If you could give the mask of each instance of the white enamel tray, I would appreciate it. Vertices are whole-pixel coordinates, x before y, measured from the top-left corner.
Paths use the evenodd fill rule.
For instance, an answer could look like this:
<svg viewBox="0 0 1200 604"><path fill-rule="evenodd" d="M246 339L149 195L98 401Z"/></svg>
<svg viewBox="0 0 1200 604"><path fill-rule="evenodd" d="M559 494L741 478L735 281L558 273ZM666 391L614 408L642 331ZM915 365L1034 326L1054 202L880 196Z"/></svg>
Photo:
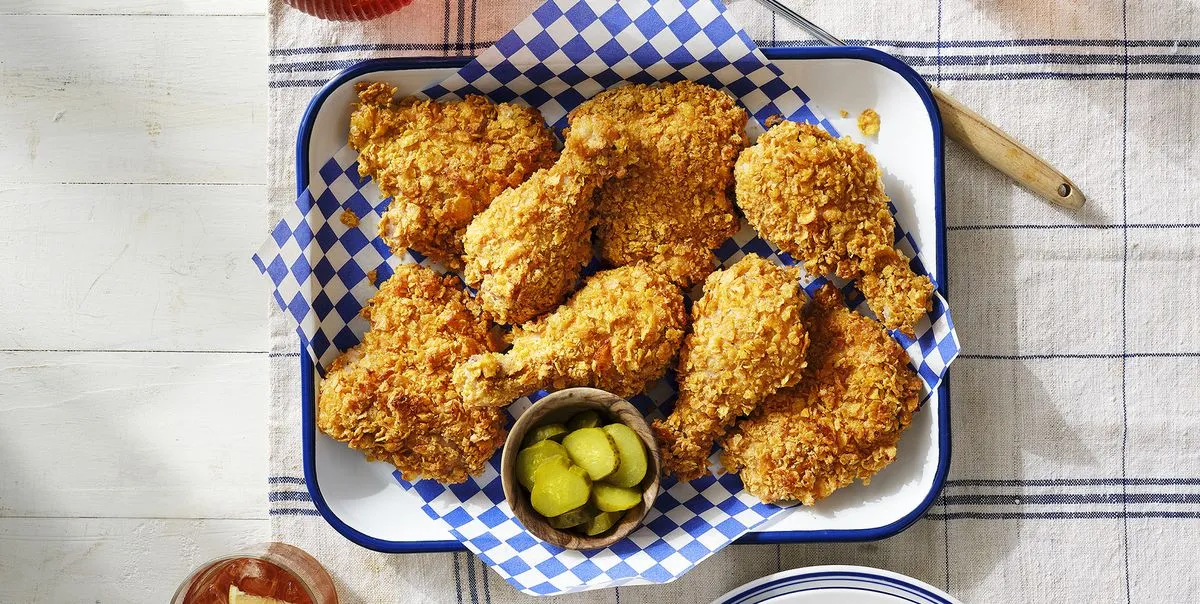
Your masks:
<svg viewBox="0 0 1200 604"><path fill-rule="evenodd" d="M898 210L897 218L914 236L924 261L946 297L941 124L928 88L914 71L892 56L862 47L763 49L795 85L802 88L839 131L862 141L878 159L884 173L886 189ZM916 520L940 492L949 463L948 377L917 413L900 443L898 460L877 475L868 487L856 483L811 507L796 507L743 537L738 543L868 540L892 536ZM314 418L316 382L312 361L302 348L304 476L315 507L336 530L362 546L390 553L463 550L440 523L431 520L421 509L421 499L398 486L387 463L369 463L358 453L316 431ZM321 165L345 145L355 83L362 80L385 80L397 86L402 94L416 92L451 75L466 59L381 59L362 62L334 78L314 97L302 121L297 143L297 190L304 191ZM866 140L858 132L854 119L865 107L877 110L883 125L877 141ZM849 118L840 118L841 109L850 112Z"/></svg>

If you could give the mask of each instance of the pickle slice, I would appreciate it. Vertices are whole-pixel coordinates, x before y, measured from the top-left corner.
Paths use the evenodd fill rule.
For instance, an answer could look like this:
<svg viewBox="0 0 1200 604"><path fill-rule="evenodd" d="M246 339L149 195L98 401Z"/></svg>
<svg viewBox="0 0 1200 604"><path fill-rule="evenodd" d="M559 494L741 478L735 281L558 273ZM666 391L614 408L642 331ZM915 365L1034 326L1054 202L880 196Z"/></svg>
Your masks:
<svg viewBox="0 0 1200 604"><path fill-rule="evenodd" d="M643 442L633 429L623 424L611 424L603 427L604 431L611 437L617 449L619 457L619 465L616 471L603 480L616 486L629 488L637 486L645 477L647 469L647 455Z"/></svg>
<svg viewBox="0 0 1200 604"><path fill-rule="evenodd" d="M530 502L535 511L548 518L564 514L588 503L589 497L589 480L586 471L577 466L569 466L566 461L556 457L555 460L544 464L535 471Z"/></svg>
<svg viewBox="0 0 1200 604"><path fill-rule="evenodd" d="M598 412L594 410L587 410L575 414L567 421L567 428L572 431L584 428L589 428L598 427L601 422L601 418Z"/></svg>
<svg viewBox="0 0 1200 604"><path fill-rule="evenodd" d="M563 440L563 445L572 462L586 470L593 480L600 480L612 474L617 470L620 460L616 446L607 432L600 428L591 427L578 429L568 434Z"/></svg>
<svg viewBox="0 0 1200 604"><path fill-rule="evenodd" d="M527 447L543 440L554 440L560 442L567 433L567 429L562 423L552 423L536 427L527 434L522 445Z"/></svg>
<svg viewBox="0 0 1200 604"><path fill-rule="evenodd" d="M563 529L579 526L590 521L599 514L604 514L589 503L559 515L547 519L552 528Z"/></svg>
<svg viewBox="0 0 1200 604"><path fill-rule="evenodd" d="M552 440L542 440L523 449L518 453L515 470L518 482L528 490L532 491L534 484L534 475L541 466L551 459L560 458L565 465L569 465L570 458L565 448L560 444Z"/></svg>
<svg viewBox="0 0 1200 604"><path fill-rule="evenodd" d="M623 516L624 512L601 512L580 525L578 529L588 536L595 536L605 532L612 528Z"/></svg>
<svg viewBox="0 0 1200 604"><path fill-rule="evenodd" d="M630 509L637 505L642 499L642 493L637 490L612 485L605 483L595 483L592 488L591 501L600 510L606 512L617 512Z"/></svg>

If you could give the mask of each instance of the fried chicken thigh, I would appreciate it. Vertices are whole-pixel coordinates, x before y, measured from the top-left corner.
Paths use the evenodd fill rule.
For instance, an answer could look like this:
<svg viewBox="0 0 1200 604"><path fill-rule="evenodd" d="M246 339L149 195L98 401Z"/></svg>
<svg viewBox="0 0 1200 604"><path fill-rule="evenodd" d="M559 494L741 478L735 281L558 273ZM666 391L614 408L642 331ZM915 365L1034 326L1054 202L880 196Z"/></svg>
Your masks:
<svg viewBox="0 0 1200 604"><path fill-rule="evenodd" d="M744 131L748 115L729 95L709 87L687 81L657 86L631 85L603 92L572 111L573 120L596 114L608 117L625 129L639 157L623 176L604 185L597 196L597 237L600 256L608 263L617 267L641 261L656 267L685 288L702 281L715 267L711 251L735 233L739 226L727 191L731 185L734 160L748 142Z"/></svg>
<svg viewBox="0 0 1200 604"><path fill-rule="evenodd" d="M729 471L739 472L746 489L764 502L796 500L809 505L858 479L868 484L872 476L896 458L898 440L918 407L922 384L903 349L874 321L848 309L840 293L829 284L818 292L805 318L811 341L806 372L797 386L781 390L766 400L749 418L740 421L724 440L722 462Z"/></svg>
<svg viewBox="0 0 1200 604"><path fill-rule="evenodd" d="M757 255L748 255L729 268L710 275L705 282L703 297L692 307L693 331L687 336L678 365L679 395L671 416L653 424L661 449L664 468L684 480L697 479L706 472L709 453L714 443L736 419L749 413L766 397L780 388L795 384L803 372L808 338L801 316L806 296L800 291L798 269L778 267Z"/></svg>
<svg viewBox="0 0 1200 604"><path fill-rule="evenodd" d="M428 478L450 483L460 482L479 471L505 440L504 414L500 409L464 406L450 380L453 367L470 356L496 350L498 343L489 330L490 324L476 315L466 294L453 284L452 280L413 263L399 267L362 312L372 325L360 343L335 360L320 387L317 415L318 427L328 435L362 452L368 459L389 461L409 480Z"/></svg>
<svg viewBox="0 0 1200 604"><path fill-rule="evenodd" d="M662 275L637 264L597 273L562 307L536 321L513 329L511 350L503 354L487 353L476 355L456 368L453 380L467 405L502 406L540 389L588 386L602 389L622 397L628 397L640 392L663 374L676 354L686 328L686 314L682 293Z"/></svg>
<svg viewBox="0 0 1200 604"><path fill-rule="evenodd" d="M763 134L755 145L742 152L735 167L737 200L746 217L761 235L803 262L807 271L815 275L835 274L846 280L855 280L870 306L889 329L898 329L913 337L915 324L931 309L932 284L927 276L913 274L907 259L892 246L894 225L877 162L864 147L848 138L836 139L817 126L782 121Z"/></svg>
<svg viewBox="0 0 1200 604"><path fill-rule="evenodd" d="M359 173L373 177L382 193L393 198L380 223L380 235L396 254L411 248L455 268L461 266L462 239L466 225L504 190L518 185L538 169L550 166L556 157L554 138L537 109L508 103L494 104L482 96L470 95L460 102L443 103L410 97L394 100L396 88L383 82L363 82L355 85L360 99L351 116L349 142L359 153Z"/></svg>
<svg viewBox="0 0 1200 604"><path fill-rule="evenodd" d="M571 121L561 156L552 167L537 171L529 180L503 193L467 227L464 243L467 282L478 289L477 298L486 312L500 323L520 324L548 311L561 303L574 288L583 267L592 257L593 195L598 186L622 173L632 159L622 133L608 119L585 117Z"/></svg>

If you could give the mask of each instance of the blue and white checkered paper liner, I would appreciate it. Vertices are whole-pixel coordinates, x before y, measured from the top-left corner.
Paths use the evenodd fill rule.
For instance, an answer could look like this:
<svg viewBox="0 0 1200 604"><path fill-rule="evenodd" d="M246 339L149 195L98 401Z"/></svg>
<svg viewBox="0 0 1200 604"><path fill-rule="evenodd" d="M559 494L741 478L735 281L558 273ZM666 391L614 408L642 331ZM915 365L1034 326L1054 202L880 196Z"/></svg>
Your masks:
<svg viewBox="0 0 1200 604"><path fill-rule="evenodd" d="M499 102L515 100L537 106L551 123L561 129L568 111L595 93L618 84L690 79L728 91L753 114L752 129L773 115L820 124L836 136L835 128L807 105L808 96L785 82L742 30L725 16L723 5L706 0L691 3L550 1L455 76L425 91L431 97L445 99L480 92ZM453 535L520 590L533 594L552 594L639 583L668 582L785 508L762 504L743 490L737 476L720 474L688 483L667 482L645 525L629 538L603 551L583 553L559 550L524 533L505 503L497 476L498 453L484 475L450 487L429 481L399 483L422 498L427 515L445 520ZM417 262L445 271L413 251L395 257L377 235L379 219L388 205L371 179L358 177L357 153L347 145L319 168L319 182L311 182L253 260L262 272L273 280L275 301L296 320L299 337L322 373L339 354L358 343L368 324L358 314L377 290L368 274L374 271L377 283L389 278L398 264ZM892 333L905 348L929 393L936 387L960 348L946 302L939 294L929 317L917 326L915 339ZM795 262L746 226L714 252L725 268L749 252L789 265ZM659 417L675 403L674 375L669 375L633 401L649 417ZM909 255L914 271L927 275L912 235L896 224L897 247ZM850 284L839 284L851 307L871 315L860 293ZM516 417L544 392L513 403L508 410ZM803 286L810 295L827 280L805 277ZM348 227L339 220L345 210L359 217L358 227Z"/></svg>
<svg viewBox="0 0 1200 604"><path fill-rule="evenodd" d="M499 454L487 467L484 474L457 485L445 485L429 479L410 484L395 472L399 484L417 493L426 503L421 507L431 518L444 520L452 534L514 587L531 595L548 595L640 584L664 583L676 579L709 556L786 508L763 503L745 491L737 474L710 475L687 483L665 478L662 490L642 526L628 537L605 549L584 552L562 549L531 536L515 518L505 500L499 472ZM649 396L638 396L632 401L651 416L659 408ZM673 400L673 389L661 383L654 390L656 395ZM523 400L515 411L517 415L532 404Z"/></svg>
<svg viewBox="0 0 1200 604"><path fill-rule="evenodd" d="M729 92L750 112L759 128L771 116L781 115L795 121L816 122L836 134L832 125L808 106L809 96L782 80L782 70L769 62L742 28L730 20L722 3L706 0L650 2L646 1L549 0L455 75L423 92L431 98L445 101L479 93L497 102L517 101L538 108L556 130L562 131L568 111L597 93L621 83L646 83L690 80Z"/></svg>

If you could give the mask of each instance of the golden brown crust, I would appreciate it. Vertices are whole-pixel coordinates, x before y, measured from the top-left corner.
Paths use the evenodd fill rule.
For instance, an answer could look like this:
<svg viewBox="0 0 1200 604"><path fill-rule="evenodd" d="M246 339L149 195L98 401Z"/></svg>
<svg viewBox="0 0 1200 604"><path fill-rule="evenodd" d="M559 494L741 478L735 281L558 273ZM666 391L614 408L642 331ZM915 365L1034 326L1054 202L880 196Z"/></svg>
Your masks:
<svg viewBox="0 0 1200 604"><path fill-rule="evenodd" d="M808 337L801 318L805 297L799 289L799 273L796 269L779 267L756 255L748 255L728 269L712 273L705 282L703 297L692 307L693 331L687 336L678 366L679 393L673 413L665 420L655 422L653 426L660 444L664 468L685 480L697 479L707 471L707 460L713 444L736 419L749 413L766 397L780 388L795 384L804 369Z"/></svg>
<svg viewBox="0 0 1200 604"><path fill-rule="evenodd" d="M575 119L566 135L564 151L554 166L535 173L529 180L503 193L468 226L464 239L466 281L478 289L477 299L490 317L501 323L520 324L549 311L561 303L575 287L582 268L592 257L591 241L593 194L602 183L622 173L632 158L622 133L608 120L601 118Z"/></svg>
<svg viewBox="0 0 1200 604"><path fill-rule="evenodd" d="M881 123L880 117L876 111L868 108L861 113L857 119L857 124L861 133L866 136L875 136L879 134Z"/></svg>
<svg viewBox="0 0 1200 604"><path fill-rule="evenodd" d="M812 341L808 354L808 366L799 384L782 390L767 399L750 417L739 422L723 441L722 463L731 471L738 472L748 491L765 502L797 500L809 505L858 479L868 484L872 476L896 458L896 444L918 406L922 385L903 349L876 322L847 309L839 291L827 284L818 292L804 319Z"/></svg>
<svg viewBox="0 0 1200 604"><path fill-rule="evenodd" d="M886 326L913 335L915 325L931 308L932 285L927 277L914 274L903 257L893 247L894 222L887 205L881 174L874 158L859 144L847 138L837 140L816 126L781 121L762 136L756 145L743 151L735 167L737 200L750 223L766 238L805 263L806 270L813 275L834 274L849 281L864 278L859 284L871 307Z"/></svg>
<svg viewBox="0 0 1200 604"><path fill-rule="evenodd" d="M549 166L556 157L553 137L538 110L509 103L495 104L480 96L470 95L460 102L441 103L409 97L394 100L395 88L383 82L361 82L355 86L360 98L351 117L349 142L359 153L359 173L372 176L383 194L394 198L380 221L380 235L397 254L409 247L454 267L461 266L462 238L467 224L504 190L519 184L537 169Z"/></svg>
<svg viewBox="0 0 1200 604"><path fill-rule="evenodd" d="M714 268L713 250L738 230L738 222L727 192L732 183L732 165L747 142L745 131L747 113L728 95L715 89L690 82L653 86L633 85L603 92L572 111L572 120L589 115L604 115L624 127L639 156L624 176L606 184L597 195L597 237L600 256L614 267L642 261L666 273L672 280L685 288L702 281Z"/></svg>
<svg viewBox="0 0 1200 604"><path fill-rule="evenodd" d="M600 388L625 398L638 393L663 374L676 354L686 328L686 314L682 293L662 275L639 264L601 272L589 278L582 289L562 307L536 321L514 329L512 349L504 354L488 353L475 356L455 369L454 382L467 404L492 406L508 404L517 398L543 388L586 386Z"/></svg>
<svg viewBox="0 0 1200 604"><path fill-rule="evenodd" d="M397 467L407 479L430 478L455 484L478 472L505 440L504 413L497 409L464 407L451 382L452 369L469 356L498 349L488 322L479 318L465 293L453 285L453 277L443 277L417 264L401 265L362 312L372 325L360 344L336 359L321 385L317 419L320 430L364 453L369 459L388 461Z"/></svg>

